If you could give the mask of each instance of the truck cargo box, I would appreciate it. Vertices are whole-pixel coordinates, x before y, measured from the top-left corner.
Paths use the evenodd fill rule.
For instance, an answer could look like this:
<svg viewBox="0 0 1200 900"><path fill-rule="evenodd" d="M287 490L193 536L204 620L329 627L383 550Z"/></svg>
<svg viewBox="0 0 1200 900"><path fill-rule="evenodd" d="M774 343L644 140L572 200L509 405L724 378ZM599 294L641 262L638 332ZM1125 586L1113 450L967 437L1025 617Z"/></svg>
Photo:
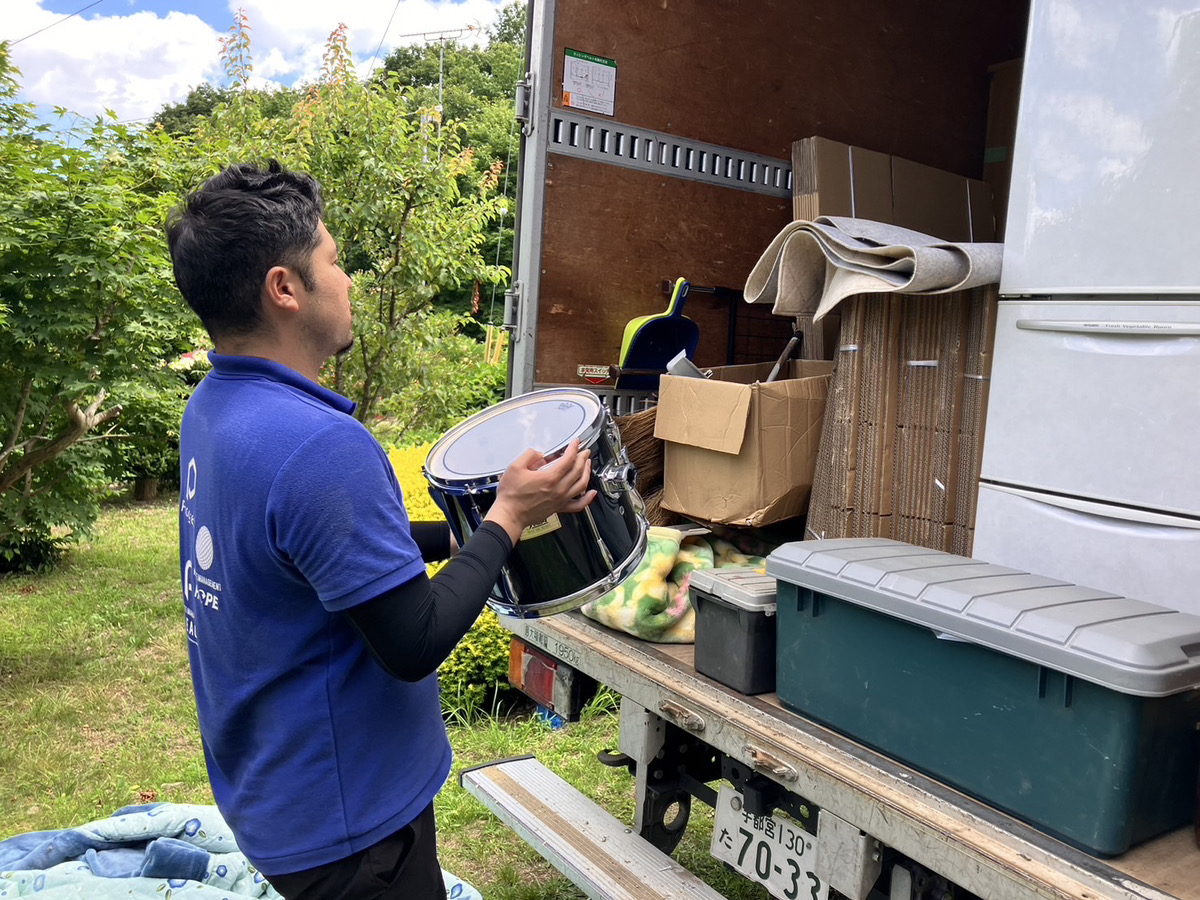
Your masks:
<svg viewBox="0 0 1200 900"><path fill-rule="evenodd" d="M884 539L866 538L796 542L783 545L768 557L767 573L778 580L777 694L780 702L978 797L1090 853L1107 857L1191 820L1196 797L1197 729L1200 707L1200 617L972 559Z"/></svg>

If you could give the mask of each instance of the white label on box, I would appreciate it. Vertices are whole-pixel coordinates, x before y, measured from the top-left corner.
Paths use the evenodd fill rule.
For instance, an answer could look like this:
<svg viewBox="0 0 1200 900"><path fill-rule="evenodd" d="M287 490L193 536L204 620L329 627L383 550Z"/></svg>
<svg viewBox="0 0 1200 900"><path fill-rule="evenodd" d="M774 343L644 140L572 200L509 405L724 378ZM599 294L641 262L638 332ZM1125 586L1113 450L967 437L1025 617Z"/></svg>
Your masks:
<svg viewBox="0 0 1200 900"><path fill-rule="evenodd" d="M615 88L617 67L614 60L570 49L565 49L563 92L563 106L580 109L610 116L614 115Z"/></svg>

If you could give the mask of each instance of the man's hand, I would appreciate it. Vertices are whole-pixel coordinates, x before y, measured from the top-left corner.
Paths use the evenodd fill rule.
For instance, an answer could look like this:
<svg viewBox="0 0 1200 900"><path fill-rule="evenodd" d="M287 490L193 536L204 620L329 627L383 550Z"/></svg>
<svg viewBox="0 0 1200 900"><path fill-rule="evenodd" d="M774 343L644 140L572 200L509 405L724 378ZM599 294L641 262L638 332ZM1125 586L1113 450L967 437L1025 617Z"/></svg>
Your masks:
<svg viewBox="0 0 1200 900"><path fill-rule="evenodd" d="M590 450L581 449L578 440L573 440L558 459L548 462L536 450L530 449L521 454L503 474L497 487L496 498L485 518L503 527L515 546L526 527L540 523L556 513L579 512L588 506L596 496L596 490L586 490L591 474Z"/></svg>

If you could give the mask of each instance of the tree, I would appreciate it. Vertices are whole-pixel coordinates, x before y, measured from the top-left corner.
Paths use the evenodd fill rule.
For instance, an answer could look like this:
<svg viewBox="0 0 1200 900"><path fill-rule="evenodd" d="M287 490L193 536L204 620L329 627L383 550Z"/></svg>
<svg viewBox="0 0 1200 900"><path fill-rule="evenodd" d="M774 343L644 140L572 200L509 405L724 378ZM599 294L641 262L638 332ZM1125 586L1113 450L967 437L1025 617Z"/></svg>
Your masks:
<svg viewBox="0 0 1200 900"><path fill-rule="evenodd" d="M193 129L198 118L210 116L218 105L228 102L232 94L231 90L212 86L206 82L192 88L185 99L178 103L164 105L153 118L152 124L162 127L170 135L184 135Z"/></svg>
<svg viewBox="0 0 1200 900"><path fill-rule="evenodd" d="M178 103L164 105L154 116L150 127L161 126L170 136L183 136L193 131L199 119L210 117L218 106L230 102L235 92L232 88L215 87L205 82L192 88L184 100ZM263 116L269 118L280 118L288 115L295 104L302 96L300 92L285 87L275 90L249 90L245 92L253 98Z"/></svg>
<svg viewBox="0 0 1200 900"><path fill-rule="evenodd" d="M365 84L356 77L342 26L330 36L320 83L312 86L287 117L266 119L242 91L196 126L188 156L216 167L233 159L276 159L290 167L310 173L322 183L326 200L326 223L340 244L342 257L354 281L355 347L334 362L327 376L333 388L357 401L359 419L372 424L384 399L429 386L422 373L404 360L420 355L409 341L440 341L447 321L420 315L440 292L464 285L501 280L507 273L503 267L488 264L480 253L486 230L506 202L496 195L497 169L475 170L475 153L463 147L458 130L444 127L437 110L419 105L414 95L390 78Z"/></svg>
<svg viewBox="0 0 1200 900"><path fill-rule="evenodd" d="M508 199L508 210L515 209L519 138L513 113L514 87L524 68L526 4L513 1L500 11L497 22L489 28L487 45L479 47L446 40L396 48L385 60L377 80L402 85L417 104L441 109L443 126L459 131L461 145L473 149L475 174L480 175L495 168L498 191ZM514 235L511 216L502 215L486 234L480 253L493 264L511 268ZM460 313L491 314L489 298L503 293L504 287L493 285L482 299L471 284L462 289L445 291L433 302ZM462 190L469 191L472 187L465 183Z"/></svg>
<svg viewBox="0 0 1200 900"><path fill-rule="evenodd" d="M506 44L522 48L526 40L527 16L527 4L523 2L510 2L499 11L496 22L489 28L489 46Z"/></svg>
<svg viewBox="0 0 1200 900"><path fill-rule="evenodd" d="M121 399L138 385L167 377L162 362L179 352L187 322L175 298L161 227L171 195L162 189L170 180L160 147L167 138L160 132L140 132L101 118L62 137L35 123L30 105L15 102L17 73L0 46L0 279L0 304L8 310L0 340L0 490L0 568L39 566L50 561L63 541L55 536L55 526L66 526L70 535L84 533L96 518L107 450L101 440L121 413Z"/></svg>

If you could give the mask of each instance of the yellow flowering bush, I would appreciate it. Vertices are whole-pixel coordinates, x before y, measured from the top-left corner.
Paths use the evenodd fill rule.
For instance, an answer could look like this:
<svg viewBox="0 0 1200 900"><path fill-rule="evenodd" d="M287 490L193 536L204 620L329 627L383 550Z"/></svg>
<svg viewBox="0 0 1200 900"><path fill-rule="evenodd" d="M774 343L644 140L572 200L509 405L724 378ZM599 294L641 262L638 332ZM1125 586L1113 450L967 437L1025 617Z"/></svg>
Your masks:
<svg viewBox="0 0 1200 900"><path fill-rule="evenodd" d="M485 609L472 628L439 668L444 708L458 716L471 715L476 711L489 709L499 696L512 690L507 681L510 636L490 609ZM422 469L432 444L426 443L418 446L388 449L388 454L404 494L405 505L411 521L440 521L445 517L429 495L428 484ZM427 567L431 577L444 564L438 563Z"/></svg>
<svg viewBox="0 0 1200 900"><path fill-rule="evenodd" d="M404 494L405 505L411 521L441 521L444 517L430 496L428 490L429 484L423 473L422 468L432 445L427 443L412 447L388 449L388 454Z"/></svg>

